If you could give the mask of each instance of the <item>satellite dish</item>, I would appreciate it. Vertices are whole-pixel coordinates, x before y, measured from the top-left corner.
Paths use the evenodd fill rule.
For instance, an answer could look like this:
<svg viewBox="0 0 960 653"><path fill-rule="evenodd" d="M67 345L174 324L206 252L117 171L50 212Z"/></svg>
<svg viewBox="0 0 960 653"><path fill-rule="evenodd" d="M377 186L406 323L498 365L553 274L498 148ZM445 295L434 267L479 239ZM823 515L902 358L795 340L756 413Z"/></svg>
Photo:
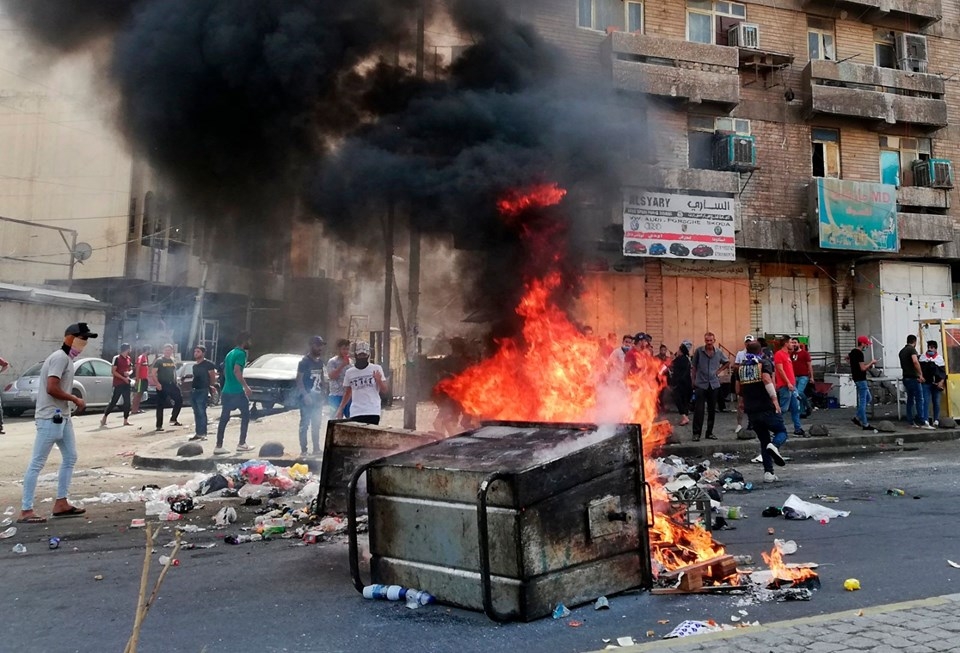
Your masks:
<svg viewBox="0 0 960 653"><path fill-rule="evenodd" d="M74 257L77 261L82 262L90 258L93 250L90 244L83 242L81 242L76 244L73 254Z"/></svg>

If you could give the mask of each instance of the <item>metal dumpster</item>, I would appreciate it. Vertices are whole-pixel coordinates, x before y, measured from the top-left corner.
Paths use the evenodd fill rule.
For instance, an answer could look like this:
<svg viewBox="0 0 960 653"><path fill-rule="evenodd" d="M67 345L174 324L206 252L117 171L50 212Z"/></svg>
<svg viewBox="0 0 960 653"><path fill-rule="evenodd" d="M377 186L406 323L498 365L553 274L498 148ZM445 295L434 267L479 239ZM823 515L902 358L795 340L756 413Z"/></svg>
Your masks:
<svg viewBox="0 0 960 653"><path fill-rule="evenodd" d="M351 488L366 474L372 582L419 588L431 593L442 603L483 611L494 620L532 620L550 614L558 602L573 606L631 588L652 586L647 523L649 490L644 480L639 426L633 425L594 425L500 422L490 422L473 431L370 463L356 471ZM351 573L358 590L362 589L356 533L351 523ZM349 510L353 523L356 509Z"/></svg>

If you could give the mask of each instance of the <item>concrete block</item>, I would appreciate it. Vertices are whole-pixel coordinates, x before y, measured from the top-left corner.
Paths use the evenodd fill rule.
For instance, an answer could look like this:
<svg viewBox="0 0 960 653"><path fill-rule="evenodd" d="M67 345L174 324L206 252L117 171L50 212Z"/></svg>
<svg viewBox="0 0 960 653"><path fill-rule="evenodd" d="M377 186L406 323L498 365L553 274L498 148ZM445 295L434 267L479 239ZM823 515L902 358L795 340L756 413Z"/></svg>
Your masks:
<svg viewBox="0 0 960 653"><path fill-rule="evenodd" d="M259 451L258 456L262 458L267 457L278 457L284 455L284 447L282 443L273 441L265 442L261 447Z"/></svg>
<svg viewBox="0 0 960 653"><path fill-rule="evenodd" d="M949 429L956 428L957 425L955 419L948 417L941 417L939 421L939 427Z"/></svg>
<svg viewBox="0 0 960 653"><path fill-rule="evenodd" d="M817 424L812 426L809 430L809 434L812 436L828 436L830 432L827 426L822 424Z"/></svg>
<svg viewBox="0 0 960 653"><path fill-rule="evenodd" d="M888 433L894 432L897 430L895 426L891 421L887 420L883 420L874 425L875 429L881 432Z"/></svg>
<svg viewBox="0 0 960 653"><path fill-rule="evenodd" d="M179 447L176 455L182 457L195 457L203 454L203 449L201 445L194 442L190 442Z"/></svg>

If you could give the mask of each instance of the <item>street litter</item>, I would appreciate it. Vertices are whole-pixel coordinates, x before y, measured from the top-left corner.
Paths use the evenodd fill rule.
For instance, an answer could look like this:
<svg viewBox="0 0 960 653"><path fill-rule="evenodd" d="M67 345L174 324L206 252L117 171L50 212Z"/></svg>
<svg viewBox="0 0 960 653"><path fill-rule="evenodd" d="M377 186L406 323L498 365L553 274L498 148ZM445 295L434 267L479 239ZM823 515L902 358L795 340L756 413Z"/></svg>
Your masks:
<svg viewBox="0 0 960 653"><path fill-rule="evenodd" d="M886 495L901 497L905 495L905 491L901 489L897 488L891 488L886 491Z"/></svg>
<svg viewBox="0 0 960 653"><path fill-rule="evenodd" d="M27 548L21 543L19 543L13 546L12 550L13 552L19 554L24 554L27 552Z"/></svg>
<svg viewBox="0 0 960 653"><path fill-rule="evenodd" d="M10 507L6 508L3 514L7 516L12 515L15 513L15 508L12 506L8 506Z"/></svg>
<svg viewBox="0 0 960 653"><path fill-rule="evenodd" d="M94 576L94 580L97 581L102 581L104 577L102 577L104 576L99 574Z"/></svg>
<svg viewBox="0 0 960 653"><path fill-rule="evenodd" d="M147 520L140 518L136 518L131 520L130 528L144 528Z"/></svg>
<svg viewBox="0 0 960 653"><path fill-rule="evenodd" d="M624 647L631 646L635 644L633 637L629 636L623 637L618 637L616 641L619 647Z"/></svg>
<svg viewBox="0 0 960 653"><path fill-rule="evenodd" d="M714 621L705 621L685 620L678 625L662 639L669 639L678 638L714 632L718 632L722 629Z"/></svg>
<svg viewBox="0 0 960 653"><path fill-rule="evenodd" d="M555 608L552 614L552 619L560 619L568 617L572 613L569 609L561 603L558 603Z"/></svg>
<svg viewBox="0 0 960 653"><path fill-rule="evenodd" d="M17 527L11 526L1 533L0 534L0 539L6 539L14 536L17 532Z"/></svg>
<svg viewBox="0 0 960 653"><path fill-rule="evenodd" d="M819 521L824 519L828 520L833 518L849 516L850 512L831 509L821 505L804 501L800 499L795 495L791 494L783 505L783 514L786 519L799 520L803 520L812 518Z"/></svg>
<svg viewBox="0 0 960 653"><path fill-rule="evenodd" d="M952 567L956 568L960 568L960 564L950 560L947 560L947 563Z"/></svg>
<svg viewBox="0 0 960 653"><path fill-rule="evenodd" d="M568 626L573 627L579 627L583 625L583 621L581 621L572 620L568 622Z"/></svg>
<svg viewBox="0 0 960 653"><path fill-rule="evenodd" d="M610 608L608 599L604 596L600 596L596 601L594 605L594 610L605 610Z"/></svg>
<svg viewBox="0 0 960 653"><path fill-rule="evenodd" d="M830 503L837 503L840 501L839 497L820 494L816 494L808 498L818 500Z"/></svg>
<svg viewBox="0 0 960 653"><path fill-rule="evenodd" d="M798 546L796 542L792 540L787 541L780 539L775 539L774 542L775 547L779 550L782 555L790 555L797 552Z"/></svg>
<svg viewBox="0 0 960 653"><path fill-rule="evenodd" d="M855 591L860 589L860 584L859 580L854 578L850 578L845 580L843 586L845 590L850 591Z"/></svg>
<svg viewBox="0 0 960 653"><path fill-rule="evenodd" d="M213 518L214 523L218 529L226 528L228 524L236 522L237 516L236 510L230 506L221 508Z"/></svg>

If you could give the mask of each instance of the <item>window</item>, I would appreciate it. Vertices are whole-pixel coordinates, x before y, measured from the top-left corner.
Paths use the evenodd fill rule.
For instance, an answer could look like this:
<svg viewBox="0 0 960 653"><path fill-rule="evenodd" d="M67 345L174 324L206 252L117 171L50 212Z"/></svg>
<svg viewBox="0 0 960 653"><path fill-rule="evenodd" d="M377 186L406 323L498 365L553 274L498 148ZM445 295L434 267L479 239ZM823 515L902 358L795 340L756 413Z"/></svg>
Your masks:
<svg viewBox="0 0 960 653"><path fill-rule="evenodd" d="M687 0L687 40L693 42L727 45L727 29L746 18L746 5L731 2L707 0Z"/></svg>
<svg viewBox="0 0 960 653"><path fill-rule="evenodd" d="M810 60L825 60L836 61L834 29L834 24L832 20L812 17L807 17L808 33L808 54Z"/></svg>
<svg viewBox="0 0 960 653"><path fill-rule="evenodd" d="M94 360L89 363L93 365L94 376L112 378L112 374L111 365L104 361L98 360Z"/></svg>
<svg viewBox="0 0 960 653"><path fill-rule="evenodd" d="M629 1L624 3L626 11L626 28L628 32L643 33L643 2Z"/></svg>
<svg viewBox="0 0 960 653"><path fill-rule="evenodd" d="M91 377L95 376L93 365L89 360L78 367L75 372L75 376L84 377Z"/></svg>
<svg viewBox="0 0 960 653"><path fill-rule="evenodd" d="M931 158L931 139L923 138L888 136L880 136L880 174L882 183L898 186L909 186L914 184L912 169L913 162L917 160L926 160Z"/></svg>
<svg viewBox="0 0 960 653"><path fill-rule="evenodd" d="M137 209L138 203L136 197L131 197L129 202L128 217L128 241L133 241L139 232L137 218Z"/></svg>
<svg viewBox="0 0 960 653"><path fill-rule="evenodd" d="M840 178L840 158L839 143L840 135L838 130L831 129L813 128L812 133L812 176L817 177Z"/></svg>
<svg viewBox="0 0 960 653"><path fill-rule="evenodd" d="M625 18L628 14L630 9L626 4L642 4L638 3L625 3L621 0L578 0L578 26L584 28L605 31L609 28L623 30L625 26Z"/></svg>
<svg viewBox="0 0 960 653"><path fill-rule="evenodd" d="M701 169L714 169L713 154L713 148L717 132L732 132L745 135L750 135L751 129L749 120L726 117L719 117L696 115L691 115L688 120L688 164L690 168Z"/></svg>
<svg viewBox="0 0 960 653"><path fill-rule="evenodd" d="M157 215L155 197L153 191L149 191L144 195L143 208L143 213L141 225L141 244L144 246L150 246L154 225L153 223Z"/></svg>
<svg viewBox="0 0 960 653"><path fill-rule="evenodd" d="M875 65L879 67L897 69L897 64L894 32L888 30L874 29L874 43Z"/></svg>

